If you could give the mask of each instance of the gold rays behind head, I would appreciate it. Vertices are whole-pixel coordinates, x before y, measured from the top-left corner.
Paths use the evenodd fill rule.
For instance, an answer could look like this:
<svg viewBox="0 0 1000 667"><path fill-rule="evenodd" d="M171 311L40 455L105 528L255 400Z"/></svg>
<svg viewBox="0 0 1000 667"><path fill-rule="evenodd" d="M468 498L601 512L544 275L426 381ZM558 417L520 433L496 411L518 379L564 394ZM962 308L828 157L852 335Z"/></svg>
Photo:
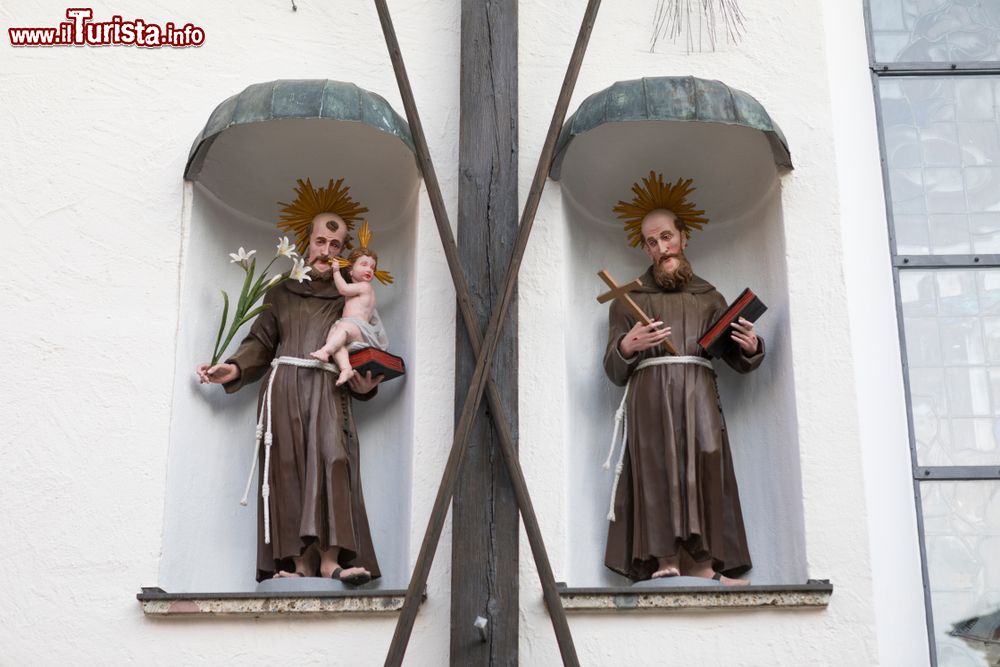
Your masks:
<svg viewBox="0 0 1000 667"><path fill-rule="evenodd" d="M668 210L676 216L679 229L690 239L691 229L700 229L710 221L704 215L704 210L696 209L695 204L687 200L687 196L697 188L691 187L692 179L679 179L673 184L665 183L662 175L650 170L648 178L641 179L641 183L634 183L631 188L634 196L631 202L619 201L613 210L620 219L624 220L624 227L631 247L638 247L642 242L641 222L645 216L654 210L661 209Z"/></svg>
<svg viewBox="0 0 1000 667"><path fill-rule="evenodd" d="M369 210L353 200L348 194L350 186L342 186L344 178L335 181L331 179L326 187L314 188L309 179L297 179L296 196L292 203L279 202L281 208L281 218L277 225L279 229L294 234L296 239L296 248L300 255L306 255L310 237L313 219L320 213L333 213L340 217L347 226L348 233L354 229L354 223L360 220L361 215ZM349 234L345 240L344 248L352 248Z"/></svg>
<svg viewBox="0 0 1000 667"><path fill-rule="evenodd" d="M369 248L370 241L372 240L373 235L366 219L362 224L358 236L360 247L352 253L348 260L338 256L337 260L341 268L346 268L351 266L354 260L361 256L368 256L374 259L377 267L378 258L376 253ZM388 271L379 270L376 268L373 276L383 284L388 285L394 283L394 279Z"/></svg>

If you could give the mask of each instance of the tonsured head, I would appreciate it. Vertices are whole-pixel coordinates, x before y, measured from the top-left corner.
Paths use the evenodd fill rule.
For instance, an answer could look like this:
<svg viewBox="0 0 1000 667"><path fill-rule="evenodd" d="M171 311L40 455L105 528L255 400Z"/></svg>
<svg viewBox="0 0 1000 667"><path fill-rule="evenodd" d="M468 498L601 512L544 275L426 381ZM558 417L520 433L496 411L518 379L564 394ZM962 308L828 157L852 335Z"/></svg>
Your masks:
<svg viewBox="0 0 1000 667"><path fill-rule="evenodd" d="M296 197L291 203L278 202L282 207L280 220L277 225L279 229L294 234L296 239L296 249L301 256L312 255L311 238L316 229L316 222L322 215L324 223L334 219L342 227L346 227L341 243L341 248L351 249L352 245L349 233L354 227L354 223L361 220L361 214L369 211L349 196L350 186L344 186L342 178L335 182L331 178L327 186L317 188L312 185L309 179L297 180Z"/></svg>
<svg viewBox="0 0 1000 667"><path fill-rule="evenodd" d="M341 217L332 213L320 213L313 218L310 235L308 239L308 249L307 262L320 272L325 272L334 267L335 262L334 258L340 255L345 245L348 232L348 227Z"/></svg>

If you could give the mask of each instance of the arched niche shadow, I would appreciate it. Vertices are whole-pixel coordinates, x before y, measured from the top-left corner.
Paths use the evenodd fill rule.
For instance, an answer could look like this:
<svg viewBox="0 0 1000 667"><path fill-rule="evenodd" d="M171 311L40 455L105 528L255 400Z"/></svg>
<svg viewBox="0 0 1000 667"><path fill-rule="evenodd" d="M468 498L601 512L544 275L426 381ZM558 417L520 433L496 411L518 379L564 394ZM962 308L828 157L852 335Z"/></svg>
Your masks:
<svg viewBox="0 0 1000 667"><path fill-rule="evenodd" d="M393 286L376 285L379 311L387 329L391 351L411 361L414 347L415 248L419 177L406 124L384 100L351 84L326 81L282 81L256 85L220 104L195 142L185 175L191 182L186 185L180 307L166 490L163 545L158 585L172 592L254 590L256 569L256 480L247 508L239 504L252 460L259 383L228 396L219 387L197 385L193 367L210 358L222 306L221 289L238 296L244 273L227 256L241 246L258 251L258 265L271 259L278 239L279 201L292 201L296 178L310 178L316 186L343 177L352 197L366 206L381 267L390 270L397 279ZM372 401L353 403L359 434L363 485L373 540L383 574L381 588L405 585L408 568L413 402L404 377L385 384ZM249 329L247 324L226 351L232 352ZM290 263L281 258L273 269L284 272Z"/></svg>
<svg viewBox="0 0 1000 667"><path fill-rule="evenodd" d="M631 582L602 566L608 526L606 517L613 472L601 468L610 443L614 414L624 391L606 379L601 362L606 343L608 306L597 304L595 297L606 289L595 273L605 267L621 284L638 276L650 265L643 251L629 247L622 226L610 210L619 199L631 199L630 185L653 169L669 180L692 177L697 189L690 198L708 213L711 223L693 235L687 251L696 273L715 285L729 301L749 285L770 308L757 325L768 346L764 365L749 375L738 375L719 360L715 365L732 448L754 569L748 574L755 583L802 583L807 580L793 364L789 342L788 292L779 173L772 141L758 128L738 123L653 119L648 116L599 122L562 143L557 163L568 243L564 277L569 321L565 338L566 402L565 429L569 556L567 578L572 586L622 586ZM564 139L574 122L572 117L564 130ZM587 112L586 101L576 116Z"/></svg>

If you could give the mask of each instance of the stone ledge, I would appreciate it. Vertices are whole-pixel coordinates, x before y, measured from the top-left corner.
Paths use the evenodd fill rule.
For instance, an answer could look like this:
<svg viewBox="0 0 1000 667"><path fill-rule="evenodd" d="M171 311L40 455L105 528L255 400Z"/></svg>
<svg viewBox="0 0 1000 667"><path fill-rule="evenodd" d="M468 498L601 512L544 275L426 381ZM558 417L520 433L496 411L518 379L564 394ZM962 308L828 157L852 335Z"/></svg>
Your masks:
<svg viewBox="0 0 1000 667"><path fill-rule="evenodd" d="M398 612L403 608L406 590L338 591L275 593L168 593L159 588L144 588L137 596L145 615L152 617L190 617L243 616L252 618L265 617L295 617L340 614L382 614Z"/></svg>
<svg viewBox="0 0 1000 667"><path fill-rule="evenodd" d="M571 611L626 611L692 609L725 609L789 608L810 609L827 607L833 591L832 584L825 582L810 583L798 585L766 585L735 588L715 586L693 587L665 587L660 589L620 587L616 588L560 588L559 592L564 609Z"/></svg>

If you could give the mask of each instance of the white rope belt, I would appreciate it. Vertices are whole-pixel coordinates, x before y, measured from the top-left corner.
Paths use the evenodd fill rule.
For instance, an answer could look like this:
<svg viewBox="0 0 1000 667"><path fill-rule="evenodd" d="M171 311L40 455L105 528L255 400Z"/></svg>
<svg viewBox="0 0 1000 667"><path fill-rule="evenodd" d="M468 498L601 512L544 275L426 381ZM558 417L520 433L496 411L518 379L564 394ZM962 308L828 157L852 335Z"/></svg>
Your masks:
<svg viewBox="0 0 1000 667"><path fill-rule="evenodd" d="M279 365L285 365L306 368L314 368L333 373L340 372L336 365L315 359L305 359L287 356L281 356L272 360L270 374L262 400L255 435L255 447L250 471L244 493L240 505L247 506L248 496L253 479L259 453L262 436L265 444L265 455L261 491L263 502L264 530L264 538L265 544L270 544L270 522L269 501L270 491L269 480L270 454L273 441L272 426L272 389ZM265 423L266 414L266 432L264 429Z"/></svg>
<svg viewBox="0 0 1000 667"><path fill-rule="evenodd" d="M604 469L609 469L620 433L622 443L615 470L615 474L611 492L608 520L614 522L616 518L614 510L615 498L623 466L623 460L627 443L627 426L626 403L631 381L637 371L654 366L676 364L690 364L703 366L714 371L712 364L708 359L696 356L660 356L645 359L640 361L627 382L625 391L619 407L615 414L615 424L610 449L606 460L603 465Z"/></svg>

